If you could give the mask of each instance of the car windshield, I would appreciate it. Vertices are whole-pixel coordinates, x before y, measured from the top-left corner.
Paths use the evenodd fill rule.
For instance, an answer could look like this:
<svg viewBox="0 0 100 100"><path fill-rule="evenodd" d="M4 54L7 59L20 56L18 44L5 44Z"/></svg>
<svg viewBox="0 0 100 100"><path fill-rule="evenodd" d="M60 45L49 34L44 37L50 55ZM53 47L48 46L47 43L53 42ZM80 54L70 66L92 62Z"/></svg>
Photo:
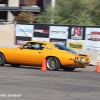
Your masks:
<svg viewBox="0 0 100 100"><path fill-rule="evenodd" d="M55 44L55 47L59 48L61 50L65 50L74 54L76 54L78 53L74 51L69 48L68 48L63 45L59 44Z"/></svg>

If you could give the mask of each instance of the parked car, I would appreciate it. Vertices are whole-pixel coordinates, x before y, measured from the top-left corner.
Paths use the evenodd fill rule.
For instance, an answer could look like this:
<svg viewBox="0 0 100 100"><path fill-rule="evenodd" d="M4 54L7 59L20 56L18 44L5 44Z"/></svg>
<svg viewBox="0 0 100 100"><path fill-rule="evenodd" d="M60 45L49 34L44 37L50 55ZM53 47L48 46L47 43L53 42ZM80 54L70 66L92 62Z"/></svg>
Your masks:
<svg viewBox="0 0 100 100"><path fill-rule="evenodd" d="M10 48L6 47L8 48L0 48L0 66L2 66L6 64L11 64L11 66L21 67L19 66L22 65L37 66L41 66L44 59L46 59L47 69L49 70L53 70L51 71L56 70L63 69L67 71L72 71L76 68L85 68L90 62L90 57L87 55L79 54L76 52L68 48L63 45L59 44L54 44L50 42L40 41L29 41L23 45L19 47Z"/></svg>

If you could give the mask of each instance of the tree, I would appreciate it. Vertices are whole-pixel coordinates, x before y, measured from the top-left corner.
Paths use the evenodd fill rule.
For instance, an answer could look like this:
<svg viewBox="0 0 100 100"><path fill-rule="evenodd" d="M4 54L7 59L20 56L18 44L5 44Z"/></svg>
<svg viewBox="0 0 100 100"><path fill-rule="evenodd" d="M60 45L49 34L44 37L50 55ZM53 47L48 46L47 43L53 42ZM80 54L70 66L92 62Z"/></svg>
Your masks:
<svg viewBox="0 0 100 100"><path fill-rule="evenodd" d="M15 16L14 21L21 22L34 22L36 19L36 15L30 12L21 12L17 15L19 16Z"/></svg>
<svg viewBox="0 0 100 100"><path fill-rule="evenodd" d="M100 15L100 10L97 9L98 8L100 9L100 3L99 3L100 1L98 0L56 0L56 6L53 12L52 11L50 7L49 7L46 9L45 10L42 14L38 15L37 20L37 22L44 23L50 23L51 19L51 15L53 14L54 24L69 24L84 25L95 25L99 22L96 19L97 16L99 20L100 20L98 16Z"/></svg>
<svg viewBox="0 0 100 100"><path fill-rule="evenodd" d="M51 23L51 16L52 10L51 12L51 7L48 7L48 8L43 11L45 12L43 12L37 16L37 22L44 23Z"/></svg>

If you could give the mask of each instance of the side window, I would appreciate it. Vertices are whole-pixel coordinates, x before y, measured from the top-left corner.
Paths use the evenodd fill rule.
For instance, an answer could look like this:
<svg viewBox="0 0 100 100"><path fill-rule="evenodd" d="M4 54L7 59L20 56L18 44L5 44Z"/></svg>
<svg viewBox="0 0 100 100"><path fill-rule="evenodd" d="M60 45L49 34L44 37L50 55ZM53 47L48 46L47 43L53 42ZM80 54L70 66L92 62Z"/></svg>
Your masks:
<svg viewBox="0 0 100 100"><path fill-rule="evenodd" d="M26 43L23 48L26 49L31 49L32 48L32 44L30 43Z"/></svg>
<svg viewBox="0 0 100 100"><path fill-rule="evenodd" d="M32 42L28 43L24 45L24 49L28 49L37 50L43 50L46 45L41 43L37 43Z"/></svg>
<svg viewBox="0 0 100 100"><path fill-rule="evenodd" d="M41 44L41 50L43 50L45 48L46 44Z"/></svg>
<svg viewBox="0 0 100 100"><path fill-rule="evenodd" d="M37 50L43 50L46 45L41 43L35 43L34 49Z"/></svg>
<svg viewBox="0 0 100 100"><path fill-rule="evenodd" d="M40 50L41 45L38 43L34 43L36 44L32 46L34 50Z"/></svg>

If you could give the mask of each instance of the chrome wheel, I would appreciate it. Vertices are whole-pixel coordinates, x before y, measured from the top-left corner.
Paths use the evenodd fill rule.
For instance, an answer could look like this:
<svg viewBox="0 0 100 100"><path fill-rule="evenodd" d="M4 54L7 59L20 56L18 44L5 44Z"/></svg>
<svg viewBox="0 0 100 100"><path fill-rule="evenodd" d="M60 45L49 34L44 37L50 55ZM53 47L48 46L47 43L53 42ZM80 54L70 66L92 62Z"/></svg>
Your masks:
<svg viewBox="0 0 100 100"><path fill-rule="evenodd" d="M58 70L60 68L60 64L58 59L54 57L49 57L47 60L47 68L50 70Z"/></svg>
<svg viewBox="0 0 100 100"><path fill-rule="evenodd" d="M0 66L3 66L5 63L5 58L3 54L1 52L0 55Z"/></svg>
<svg viewBox="0 0 100 100"><path fill-rule="evenodd" d="M0 56L0 63L4 62L3 61L3 58L1 54Z"/></svg>
<svg viewBox="0 0 100 100"><path fill-rule="evenodd" d="M2 56L0 54L0 63L2 60Z"/></svg>

